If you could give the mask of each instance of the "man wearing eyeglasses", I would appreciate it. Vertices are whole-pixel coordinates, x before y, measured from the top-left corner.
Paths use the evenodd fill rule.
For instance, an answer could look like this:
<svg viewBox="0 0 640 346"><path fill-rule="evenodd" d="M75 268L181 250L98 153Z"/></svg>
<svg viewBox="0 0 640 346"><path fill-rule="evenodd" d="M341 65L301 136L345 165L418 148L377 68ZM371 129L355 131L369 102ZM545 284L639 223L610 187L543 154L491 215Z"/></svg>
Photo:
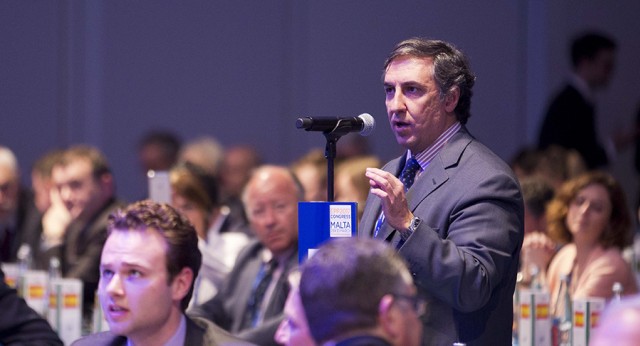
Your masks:
<svg viewBox="0 0 640 346"><path fill-rule="evenodd" d="M364 238L337 238L326 243L302 265L299 292L311 334L319 345L350 346L362 345L411 346L420 346L423 328L420 318L425 313L425 302L418 296L410 274L404 261L393 248L386 243Z"/></svg>

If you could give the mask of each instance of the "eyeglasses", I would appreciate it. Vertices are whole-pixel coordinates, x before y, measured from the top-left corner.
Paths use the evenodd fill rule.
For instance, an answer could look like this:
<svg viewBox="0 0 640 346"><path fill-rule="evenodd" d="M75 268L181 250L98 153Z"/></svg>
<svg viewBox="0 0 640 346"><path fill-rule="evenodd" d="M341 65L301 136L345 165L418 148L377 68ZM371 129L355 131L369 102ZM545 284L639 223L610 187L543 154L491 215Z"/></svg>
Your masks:
<svg viewBox="0 0 640 346"><path fill-rule="evenodd" d="M395 293L391 294L394 298L404 300L410 303L412 308L416 313L419 318L424 315L426 311L426 301L422 298L417 295L407 295Z"/></svg>

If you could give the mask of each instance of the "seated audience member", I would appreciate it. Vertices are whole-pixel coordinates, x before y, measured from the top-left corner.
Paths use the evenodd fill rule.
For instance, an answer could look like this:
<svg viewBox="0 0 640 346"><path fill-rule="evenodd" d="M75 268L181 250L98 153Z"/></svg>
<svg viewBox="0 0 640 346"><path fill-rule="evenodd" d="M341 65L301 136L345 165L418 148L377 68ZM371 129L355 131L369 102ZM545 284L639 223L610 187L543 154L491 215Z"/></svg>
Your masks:
<svg viewBox="0 0 640 346"><path fill-rule="evenodd" d="M228 148L225 152L219 178L221 186L222 203L230 208L231 217L239 221L246 221L246 216L241 199L241 194L243 189L250 177L253 170L260 166L262 162L260 155L254 147L247 145L241 145Z"/></svg>
<svg viewBox="0 0 640 346"><path fill-rule="evenodd" d="M51 236L47 237L44 245L47 249L46 258L58 257L60 260L63 277L78 278L83 282L83 306L85 322L90 321L94 298L99 279L99 268L101 251L107 236L106 228L108 215L122 204L115 199L115 182L109 165L103 154L96 148L84 145L78 145L67 149L62 155L62 159L52 168L52 179L57 189L63 203L70 215L71 221L62 234L56 239Z"/></svg>
<svg viewBox="0 0 640 346"><path fill-rule="evenodd" d="M526 147L521 149L511 160L510 165L519 180L533 176L539 176L545 179L552 187L555 191L565 181L586 172L587 168L581 156L576 150L564 148L556 145L552 145L543 150Z"/></svg>
<svg viewBox="0 0 640 346"><path fill-rule="evenodd" d="M31 191L21 186L18 164L16 157L10 149L6 147L0 146L0 262L16 262L18 250L21 244L28 241L25 227L31 214L36 212Z"/></svg>
<svg viewBox="0 0 640 346"><path fill-rule="evenodd" d="M640 296L636 295L624 298L618 302L611 302L607 307L599 320L598 325L593 332L589 345L592 346L635 346L640 345Z"/></svg>
<svg viewBox="0 0 640 346"><path fill-rule="evenodd" d="M31 214L25 225L28 233L24 242L29 245L33 256L33 265L35 269L47 270L49 266L48 259L45 254L47 249L44 244L50 244L46 238L61 239L64 232L71 220L71 216L61 199L59 193L52 180L52 168L61 160L62 154L62 150L54 150L44 154L35 161L32 167L31 174L31 179L34 198L35 212Z"/></svg>
<svg viewBox="0 0 640 346"><path fill-rule="evenodd" d="M200 167L209 174L217 177L219 176L223 160L223 148L215 138L205 136L189 141L183 145L179 153L178 162L189 162Z"/></svg>
<svg viewBox="0 0 640 346"><path fill-rule="evenodd" d="M222 329L205 320L187 317L184 312L190 300L194 282L201 264L201 255L198 249L198 238L192 225L172 207L147 200L132 204L123 210L118 210L109 217L109 234L102 253L100 269L99 299L110 330L80 339L73 345L136 345L245 345Z"/></svg>
<svg viewBox="0 0 640 346"><path fill-rule="evenodd" d="M310 333L308 324L300 298L299 289L300 273L296 271L291 273L289 277L290 290L284 308L284 319L280 324L274 338L280 344L286 346L317 346Z"/></svg>
<svg viewBox="0 0 640 346"><path fill-rule="evenodd" d="M536 174L545 178L551 185L556 190L566 181L587 172L587 168L583 159L577 151L573 149L569 149L554 145L552 145L541 152L541 156L538 168Z"/></svg>
<svg viewBox="0 0 640 346"><path fill-rule="evenodd" d="M622 188L614 178L603 172L594 171L570 180L563 185L548 206L547 217L549 235L557 242L566 243L553 258L549 266L547 277L551 299L551 306L555 308L556 317L564 315L563 304L559 304L558 297L564 297L567 288L560 284L562 276L569 276L568 294L572 298L600 297L608 299L613 296L612 286L616 282L622 284L624 294L636 293L638 289L635 276L630 266L622 257L621 250L632 242L631 220Z"/></svg>
<svg viewBox="0 0 640 346"><path fill-rule="evenodd" d="M293 175L287 168L275 166L262 166L255 171L246 186L242 196L250 225L256 236L241 252L222 289L210 300L192 309L192 314L210 319L215 323L239 336L262 346L275 345L274 335L283 317L282 311L289 289L287 277L290 272L297 269L298 259L298 236L297 203L302 199L303 191Z"/></svg>
<svg viewBox="0 0 640 346"><path fill-rule="evenodd" d="M321 345L345 346L350 345L373 345L416 346L421 344L423 327L420 318L425 311L424 301L419 297L411 275L404 261L389 244L366 238L337 238L329 241L321 246L301 267L300 296L312 336Z"/></svg>
<svg viewBox="0 0 640 346"><path fill-rule="evenodd" d="M539 176L523 177L520 182L523 196L525 210L524 217L524 227L525 233L521 255L521 272L523 275L523 280L525 284L531 283L533 273L536 285L543 285L545 281L546 270L549 263L556 251L557 246L553 240L547 235L546 212L546 207L553 197L554 191L550 184L544 179Z"/></svg>
<svg viewBox="0 0 640 346"><path fill-rule="evenodd" d="M363 156L350 158L340 162L337 166L335 174L335 201L354 202L358 202L357 213L357 221L361 218L366 200L370 189L369 179L364 175L367 167L380 167L381 163L378 159L372 156Z"/></svg>
<svg viewBox="0 0 640 346"><path fill-rule="evenodd" d="M364 136L359 133L352 133L347 134L340 138L339 144L336 147L336 160L340 161L361 156L366 156L371 155L371 152L368 137Z"/></svg>
<svg viewBox="0 0 640 346"><path fill-rule="evenodd" d="M526 146L519 149L509 162L509 164L513 171L516 175L519 180L521 180L526 177L532 176L536 174L539 167L542 154L540 150L530 147Z"/></svg>
<svg viewBox="0 0 640 346"><path fill-rule="evenodd" d="M193 304L200 304L212 298L222 285L223 281L233 266L240 250L249 242L248 226L235 224L229 217L229 209L219 204L218 189L218 184L215 178L207 173L199 167L187 162L176 166L170 170L170 181L172 193L171 204L188 218L196 230L199 238L198 246L203 255L203 264L194 286Z"/></svg>
<svg viewBox="0 0 640 346"><path fill-rule="evenodd" d="M181 141L174 133L166 131L150 131L143 136L138 145L138 155L140 164L142 169L145 174L150 170L159 171L168 171L177 161L179 152L181 145Z"/></svg>
<svg viewBox="0 0 640 346"><path fill-rule="evenodd" d="M305 194L304 201L327 201L327 164L322 150L318 149L314 149L309 152L294 162L291 166L293 172L304 188Z"/></svg>
<svg viewBox="0 0 640 346"><path fill-rule="evenodd" d="M47 321L40 316L37 312L30 308L22 298L18 297L16 290L8 286L5 282L4 273L0 269L0 345L28 345L39 346L64 345L57 335L51 328Z"/></svg>

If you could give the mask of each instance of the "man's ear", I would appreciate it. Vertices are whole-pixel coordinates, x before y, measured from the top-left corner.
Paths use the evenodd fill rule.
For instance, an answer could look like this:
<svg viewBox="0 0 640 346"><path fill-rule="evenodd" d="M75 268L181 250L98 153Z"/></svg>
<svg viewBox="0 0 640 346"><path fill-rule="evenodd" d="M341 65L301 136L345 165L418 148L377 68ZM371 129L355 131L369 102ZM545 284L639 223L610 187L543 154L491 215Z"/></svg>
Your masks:
<svg viewBox="0 0 640 346"><path fill-rule="evenodd" d="M449 113L453 113L456 107L459 100L460 94L460 90L458 86L452 86L454 87L450 88L445 97L444 103L445 107L445 110Z"/></svg>
<svg viewBox="0 0 640 346"><path fill-rule="evenodd" d="M114 178L112 174L110 173L105 173L101 175L100 175L99 179L100 187L101 185L103 191L111 193L114 191Z"/></svg>
<svg viewBox="0 0 640 346"><path fill-rule="evenodd" d="M191 287L194 275L192 270L188 267L184 267L173 279L171 284L172 292L172 299L175 301L181 301L188 293Z"/></svg>
<svg viewBox="0 0 640 346"><path fill-rule="evenodd" d="M398 317L399 309L393 309L394 300L393 295L387 294L382 297L380 301L378 309L378 317L380 328L384 333L386 338L391 341L396 339L399 332L398 323L403 323Z"/></svg>

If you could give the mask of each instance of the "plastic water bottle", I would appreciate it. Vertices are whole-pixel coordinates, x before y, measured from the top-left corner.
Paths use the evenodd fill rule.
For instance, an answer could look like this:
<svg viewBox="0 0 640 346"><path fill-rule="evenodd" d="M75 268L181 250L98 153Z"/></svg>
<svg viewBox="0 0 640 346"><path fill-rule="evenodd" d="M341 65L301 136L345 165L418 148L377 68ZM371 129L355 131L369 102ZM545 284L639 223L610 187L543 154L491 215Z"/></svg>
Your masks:
<svg viewBox="0 0 640 346"><path fill-rule="evenodd" d="M25 287L24 282L24 278L28 270L30 270L32 265L32 254L30 246L27 244L22 244L19 248L17 253L18 265L18 275L16 283L16 287L18 294L22 297L24 297L24 291Z"/></svg>
<svg viewBox="0 0 640 346"><path fill-rule="evenodd" d="M615 282L612 286L613 296L613 300L611 301L617 302L615 303L620 302L622 293L623 291L623 287L621 283L619 282Z"/></svg>

